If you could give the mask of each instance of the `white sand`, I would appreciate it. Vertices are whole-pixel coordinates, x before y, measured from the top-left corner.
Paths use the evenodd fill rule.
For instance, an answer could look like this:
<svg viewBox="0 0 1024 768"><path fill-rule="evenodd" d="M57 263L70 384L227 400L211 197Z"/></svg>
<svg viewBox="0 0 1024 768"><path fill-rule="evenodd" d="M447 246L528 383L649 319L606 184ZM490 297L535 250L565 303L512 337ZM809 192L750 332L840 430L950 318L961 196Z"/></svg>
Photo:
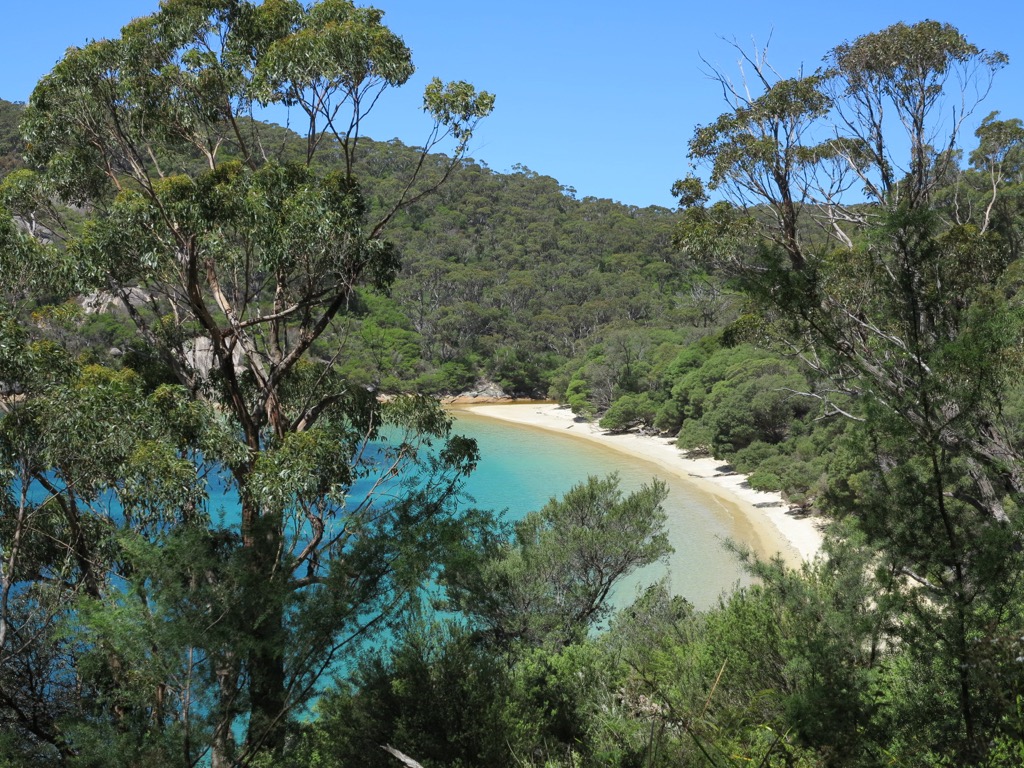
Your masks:
<svg viewBox="0 0 1024 768"><path fill-rule="evenodd" d="M553 431L597 442L635 457L649 461L664 470L735 506L746 516L759 536L762 550L780 553L789 565L812 560L822 547L822 535L816 518L793 513L780 494L753 490L747 485L745 476L721 471L724 462L710 458L689 458L668 439L631 434L614 434L604 431L595 423L578 421L569 408L547 403L514 403L510 404L464 405L454 406L482 416Z"/></svg>

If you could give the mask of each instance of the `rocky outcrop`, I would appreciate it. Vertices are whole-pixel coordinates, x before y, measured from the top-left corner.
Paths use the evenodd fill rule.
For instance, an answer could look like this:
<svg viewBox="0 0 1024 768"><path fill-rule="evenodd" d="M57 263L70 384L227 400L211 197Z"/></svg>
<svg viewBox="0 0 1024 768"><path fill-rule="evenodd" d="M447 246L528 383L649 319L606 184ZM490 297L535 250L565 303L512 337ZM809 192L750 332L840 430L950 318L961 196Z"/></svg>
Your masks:
<svg viewBox="0 0 1024 768"><path fill-rule="evenodd" d="M215 359L212 341L205 337L199 337L185 342L185 364L197 374L199 378L204 380L209 379L211 371L215 363ZM236 373L241 373L244 368L244 355L240 348L236 346L233 351L233 357Z"/></svg>
<svg viewBox="0 0 1024 768"><path fill-rule="evenodd" d="M119 297L112 293L104 291L87 295L81 298L81 304L85 314L96 314L121 310L123 306ZM140 288L135 287L127 289L128 299L132 306L139 306L149 301L150 297L148 293Z"/></svg>
<svg viewBox="0 0 1024 768"><path fill-rule="evenodd" d="M453 395L442 398L442 402L449 404L488 403L505 402L513 400L499 385L491 381L478 381L474 388L463 392L457 395Z"/></svg>
<svg viewBox="0 0 1024 768"><path fill-rule="evenodd" d="M13 219L15 226L32 237L44 244L52 244L54 241L54 236L51 230L33 219L27 219L21 216L14 216Z"/></svg>

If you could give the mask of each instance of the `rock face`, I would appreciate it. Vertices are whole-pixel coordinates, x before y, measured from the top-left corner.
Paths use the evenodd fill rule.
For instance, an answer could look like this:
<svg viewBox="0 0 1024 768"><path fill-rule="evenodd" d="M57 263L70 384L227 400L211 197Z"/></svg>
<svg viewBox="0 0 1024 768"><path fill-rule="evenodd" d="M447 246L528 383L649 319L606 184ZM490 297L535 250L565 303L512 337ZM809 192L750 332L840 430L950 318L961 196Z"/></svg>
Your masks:
<svg viewBox="0 0 1024 768"><path fill-rule="evenodd" d="M14 216L13 221L17 227L42 243L51 245L54 241L53 232L46 227L32 219L26 219L21 216Z"/></svg>
<svg viewBox="0 0 1024 768"><path fill-rule="evenodd" d="M199 378L205 380L209 379L211 370L214 364L213 343L209 338L199 337L185 342L185 364L196 373ZM237 373L242 373L244 356L240 348L235 347L233 354L234 365Z"/></svg>
<svg viewBox="0 0 1024 768"><path fill-rule="evenodd" d="M123 308L120 299L110 292L100 292L87 295L81 298L81 304L85 314L96 314L120 310ZM139 306L149 301L150 297L147 292L139 288L134 287L128 289L128 296L130 303L134 306Z"/></svg>
<svg viewBox="0 0 1024 768"><path fill-rule="evenodd" d="M478 381L475 388L456 395L443 398L443 402L453 404L479 403L500 402L509 401L513 399L496 383L489 381Z"/></svg>

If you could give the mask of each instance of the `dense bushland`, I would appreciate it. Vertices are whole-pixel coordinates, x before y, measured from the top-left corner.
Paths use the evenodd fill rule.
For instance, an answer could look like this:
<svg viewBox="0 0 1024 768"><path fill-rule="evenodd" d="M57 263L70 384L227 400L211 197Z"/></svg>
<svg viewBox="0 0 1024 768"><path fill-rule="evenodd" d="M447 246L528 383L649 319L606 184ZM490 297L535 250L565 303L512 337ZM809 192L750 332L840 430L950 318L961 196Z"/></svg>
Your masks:
<svg viewBox="0 0 1024 768"><path fill-rule="evenodd" d="M679 212L577 198L571 188L524 168L501 175L468 158L466 142L492 102L464 83L433 84L426 95L438 129L420 149L314 129L305 137L253 120L253 104L288 101L323 129L331 96L357 107L365 86L384 91L409 77L410 55L373 10L329 0L314 5L170 2L114 40L69 53L26 107L0 103L0 280L0 445L6 490L0 498L0 765L398 765L395 749L428 766L514 765L723 766L1019 765L1024 757L1024 580L1021 218L1024 125L989 113L965 151L961 125L1006 61L940 23L900 24L834 47L814 74L781 79L758 52L744 55L750 82L739 88L722 72L725 112L692 134L689 156L701 174L678 182ZM621 575L666 555L659 483L624 498L613 479L594 478L510 527L460 503L458 489L476 457L427 395L456 392L485 378L518 395L549 395L610 428L671 435L686 450L714 455L834 522L822 557L795 570L736 551L759 581L701 613L656 585L636 604L612 612L606 597ZM219 484L238 494L239 521L216 515L208 502ZM367 483L386 490L387 502L356 503L351 492ZM431 151L454 124L452 155ZM410 463L421 480L386 485ZM117 311L86 312L83 293ZM31 141L22 145L11 128L19 115Z"/></svg>

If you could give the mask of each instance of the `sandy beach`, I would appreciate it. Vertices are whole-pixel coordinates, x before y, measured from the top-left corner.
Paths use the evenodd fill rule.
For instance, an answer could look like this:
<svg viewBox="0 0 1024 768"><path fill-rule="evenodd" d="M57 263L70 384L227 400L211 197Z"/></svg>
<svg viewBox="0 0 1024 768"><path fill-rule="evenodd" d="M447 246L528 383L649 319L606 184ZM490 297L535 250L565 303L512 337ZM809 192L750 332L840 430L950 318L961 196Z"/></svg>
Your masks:
<svg viewBox="0 0 1024 768"><path fill-rule="evenodd" d="M749 520L761 542L760 550L780 553L788 564L793 565L813 559L821 548L822 536L815 518L792 513L780 493L757 492L746 485L746 476L723 470L723 462L712 458L689 458L668 439L634 434L614 434L604 431L596 424L580 420L566 407L548 403L489 403L478 405L460 404L454 407L482 416L553 431L598 443L649 462L739 509Z"/></svg>

